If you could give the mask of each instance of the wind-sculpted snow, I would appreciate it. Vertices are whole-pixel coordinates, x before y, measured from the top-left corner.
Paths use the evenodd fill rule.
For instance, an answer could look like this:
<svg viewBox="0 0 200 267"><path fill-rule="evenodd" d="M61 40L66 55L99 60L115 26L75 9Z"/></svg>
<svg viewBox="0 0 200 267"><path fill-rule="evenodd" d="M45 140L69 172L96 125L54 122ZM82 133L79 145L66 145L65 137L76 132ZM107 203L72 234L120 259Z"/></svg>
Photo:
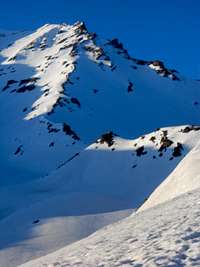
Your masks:
<svg viewBox="0 0 200 267"><path fill-rule="evenodd" d="M20 266L21 267L62 267L66 266L71 267L92 267L96 266L113 267L122 266L131 267L142 266L149 267L160 266L164 267L169 266L186 266L188 267L200 265L200 253L199 249L200 235L200 227L199 223L200 215L200 208L199 203L200 193L199 188L197 191L193 191L171 201L148 210L129 217L112 225L106 227L98 231L89 237L64 248L46 256Z"/></svg>

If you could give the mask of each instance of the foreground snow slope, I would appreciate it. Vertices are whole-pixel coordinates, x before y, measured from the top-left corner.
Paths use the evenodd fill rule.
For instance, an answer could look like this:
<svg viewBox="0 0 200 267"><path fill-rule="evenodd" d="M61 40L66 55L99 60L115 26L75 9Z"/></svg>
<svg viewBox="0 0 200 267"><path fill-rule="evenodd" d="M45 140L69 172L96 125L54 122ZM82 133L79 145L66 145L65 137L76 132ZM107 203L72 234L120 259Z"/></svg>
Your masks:
<svg viewBox="0 0 200 267"><path fill-rule="evenodd" d="M200 227L199 223L200 215L200 189L196 191L192 191L173 200L148 210L129 217L119 222L101 229L89 237L44 257L25 264L19 267L62 267L66 266L70 267L92 267L96 266L113 267L119 266L128 267L144 266L149 267L160 266L164 267L169 266L200 266L200 253L199 249L200 235Z"/></svg>

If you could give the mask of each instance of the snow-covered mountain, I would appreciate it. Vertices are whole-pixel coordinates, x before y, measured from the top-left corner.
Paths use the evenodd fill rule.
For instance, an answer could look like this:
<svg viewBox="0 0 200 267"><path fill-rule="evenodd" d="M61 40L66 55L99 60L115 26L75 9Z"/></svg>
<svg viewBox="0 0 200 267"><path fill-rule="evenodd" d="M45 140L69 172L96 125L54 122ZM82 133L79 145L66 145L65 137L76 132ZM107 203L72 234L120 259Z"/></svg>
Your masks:
<svg viewBox="0 0 200 267"><path fill-rule="evenodd" d="M200 102L199 82L186 80L173 70L169 70L159 61L148 62L132 58L117 39L107 40L102 40L95 34L88 33L83 23L77 23L73 26L65 25L46 25L31 34L26 32L11 34L1 34L1 54L0 85L1 89L0 108L1 114L7 114L1 117L1 133L0 144L3 163L3 173L6 178L0 184L8 183L15 178L18 183L28 179L34 179L45 175L59 166L65 160L89 145L106 132L112 131L122 137L131 139L150 132L159 127L189 124L198 124L199 120Z"/></svg>
<svg viewBox="0 0 200 267"><path fill-rule="evenodd" d="M104 40L95 33L90 33L82 22L78 22L73 25L46 25L33 32L12 32L0 31L0 170L1 174L0 185L0 266L13 267L32 259L49 253L87 236L102 227L126 217L140 207L139 211L158 204L198 187L198 168L193 169L194 156L198 162L198 145L200 137L200 82L187 79L176 71L168 68L159 60L146 61L132 57L117 38ZM153 200L157 191L148 199L149 195L161 184L158 197ZM184 172L185 185L183 190L181 177Z"/></svg>

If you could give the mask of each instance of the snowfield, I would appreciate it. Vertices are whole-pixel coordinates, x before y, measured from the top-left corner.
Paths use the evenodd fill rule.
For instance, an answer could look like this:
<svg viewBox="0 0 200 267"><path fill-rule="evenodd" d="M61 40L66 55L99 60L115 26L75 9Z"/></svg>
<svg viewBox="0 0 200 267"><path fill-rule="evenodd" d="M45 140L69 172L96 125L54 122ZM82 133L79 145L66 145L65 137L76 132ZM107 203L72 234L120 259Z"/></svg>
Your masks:
<svg viewBox="0 0 200 267"><path fill-rule="evenodd" d="M198 192L172 200L189 191L199 188L200 122L200 83L183 77L178 71L166 67L164 63L158 60L147 61L132 57L118 39L103 39L95 33L90 33L83 22L78 22L73 25L61 24L47 24L34 31L11 32L0 30L0 207L0 267L15 267L48 254L50 255L33 262L31 266L57 267L62 266L180 266L198 264L196 237L185 239L190 234L198 230L198 225L191 225L197 218L196 210L189 210L192 205L198 209L196 201ZM186 199L196 203L183 203ZM111 224L107 229L97 230ZM191 218L184 217L190 212ZM167 204L156 206L170 200Z"/></svg>
<svg viewBox="0 0 200 267"><path fill-rule="evenodd" d="M78 267L82 266L87 267L101 266L110 267L118 267L116 266L131 267L142 266L149 267L160 266L164 267L169 266L200 266L200 252L199 248L200 236L200 227L199 223L200 213L200 189L182 195L171 201L166 203L136 214L112 225L106 227L98 231L89 237L64 248L51 254L20 266L21 267Z"/></svg>

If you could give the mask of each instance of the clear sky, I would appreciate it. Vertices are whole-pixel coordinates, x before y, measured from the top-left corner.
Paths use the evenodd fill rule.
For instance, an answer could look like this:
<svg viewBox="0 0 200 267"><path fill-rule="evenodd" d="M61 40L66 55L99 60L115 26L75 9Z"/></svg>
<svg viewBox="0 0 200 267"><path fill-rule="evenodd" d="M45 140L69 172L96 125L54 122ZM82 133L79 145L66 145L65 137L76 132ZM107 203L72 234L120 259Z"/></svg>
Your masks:
<svg viewBox="0 0 200 267"><path fill-rule="evenodd" d="M144 59L159 59L165 61L169 67L174 68L190 78L200 79L200 0L0 0L0 28L7 29L34 29L46 23L73 23L78 20L84 20L89 30L96 32L106 38L118 37L129 51L132 56Z"/></svg>

